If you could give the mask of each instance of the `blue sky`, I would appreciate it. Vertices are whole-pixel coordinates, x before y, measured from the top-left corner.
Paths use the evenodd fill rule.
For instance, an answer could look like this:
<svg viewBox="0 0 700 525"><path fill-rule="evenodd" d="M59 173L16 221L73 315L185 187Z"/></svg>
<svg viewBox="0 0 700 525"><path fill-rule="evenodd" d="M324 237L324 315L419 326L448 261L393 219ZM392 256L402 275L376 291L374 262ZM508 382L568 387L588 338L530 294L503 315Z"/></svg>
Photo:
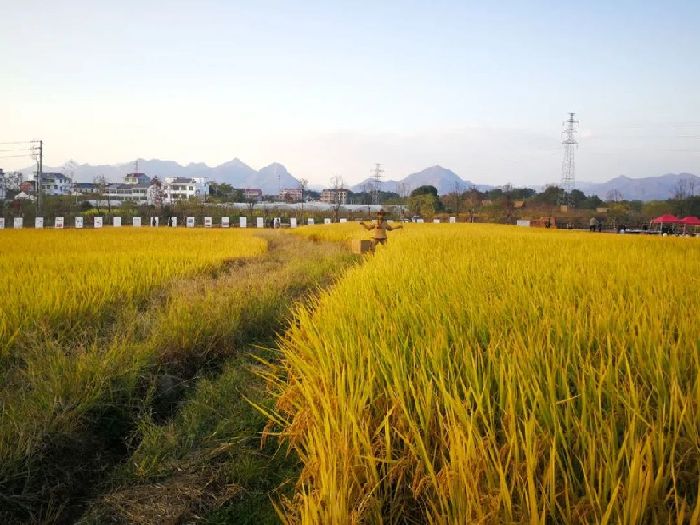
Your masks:
<svg viewBox="0 0 700 525"><path fill-rule="evenodd" d="M217 164L237 157L257 168L277 160L295 175L322 184L337 174L350 184L365 178L376 161L384 164L387 178L398 178L436 163L452 169L464 178L481 183L540 184L559 180L561 162L560 129L568 111L575 111L581 122L576 178L593 182L622 174L638 177L681 171L700 172L700 2L392 2L76 1L46 2L0 0L0 142L44 138L48 165L59 165L70 159L93 164L123 162L139 157ZM28 165L24 159L0 159L4 169Z"/></svg>

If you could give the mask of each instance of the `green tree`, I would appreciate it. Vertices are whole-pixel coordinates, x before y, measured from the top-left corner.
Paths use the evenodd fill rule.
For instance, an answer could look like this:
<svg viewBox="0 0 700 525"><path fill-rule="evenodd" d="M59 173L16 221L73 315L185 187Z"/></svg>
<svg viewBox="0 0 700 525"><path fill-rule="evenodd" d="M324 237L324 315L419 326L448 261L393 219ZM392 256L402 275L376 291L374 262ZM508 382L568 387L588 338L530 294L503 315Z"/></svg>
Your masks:
<svg viewBox="0 0 700 525"><path fill-rule="evenodd" d="M432 217L435 213L441 209L441 203L437 196L432 194L421 194L409 197L408 207L410 212L413 214L419 215L427 217Z"/></svg>
<svg viewBox="0 0 700 525"><path fill-rule="evenodd" d="M582 203L586 200L586 195L582 191L577 189L573 189L568 196L572 206L576 208L580 208Z"/></svg>
<svg viewBox="0 0 700 525"><path fill-rule="evenodd" d="M592 195L587 197L579 203L578 207L582 209L595 209L602 206L604 204L603 200L596 195Z"/></svg>
<svg viewBox="0 0 700 525"><path fill-rule="evenodd" d="M535 189L529 188L513 188L511 192L512 198L518 200L524 200L533 197L536 193Z"/></svg>
<svg viewBox="0 0 700 525"><path fill-rule="evenodd" d="M539 203L554 206L558 204L561 194L561 188L556 185L547 186L543 192L538 194L534 198L534 200Z"/></svg>
<svg viewBox="0 0 700 525"><path fill-rule="evenodd" d="M431 185L422 185L415 189L411 192L410 197L415 197L423 195L432 195L436 198L438 198L438 191L436 187Z"/></svg>

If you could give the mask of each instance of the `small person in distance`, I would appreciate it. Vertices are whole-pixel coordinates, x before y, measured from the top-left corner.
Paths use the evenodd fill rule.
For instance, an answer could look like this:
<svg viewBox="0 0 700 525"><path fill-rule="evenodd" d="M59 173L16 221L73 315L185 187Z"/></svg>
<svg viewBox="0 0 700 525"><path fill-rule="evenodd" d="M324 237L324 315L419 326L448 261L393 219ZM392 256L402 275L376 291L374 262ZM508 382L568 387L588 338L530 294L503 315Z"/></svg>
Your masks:
<svg viewBox="0 0 700 525"><path fill-rule="evenodd" d="M366 230L374 230L373 241L373 245L375 248L377 244L385 245L387 242L387 231L390 231L403 228L402 225L393 226L389 225L385 217L385 212L382 208L377 214L376 220L370 224L366 224L363 222L359 222Z"/></svg>

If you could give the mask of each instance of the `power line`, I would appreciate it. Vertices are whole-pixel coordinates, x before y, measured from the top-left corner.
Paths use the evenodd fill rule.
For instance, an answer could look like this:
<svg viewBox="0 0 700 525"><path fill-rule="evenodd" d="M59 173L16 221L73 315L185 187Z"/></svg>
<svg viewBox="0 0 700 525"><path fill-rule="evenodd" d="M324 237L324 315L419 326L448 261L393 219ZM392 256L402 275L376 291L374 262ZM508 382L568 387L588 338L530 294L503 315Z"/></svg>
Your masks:
<svg viewBox="0 0 700 525"><path fill-rule="evenodd" d="M33 153L29 152L28 153L21 155L14 155L0 156L0 158L4 159L9 158L22 158L31 157Z"/></svg>

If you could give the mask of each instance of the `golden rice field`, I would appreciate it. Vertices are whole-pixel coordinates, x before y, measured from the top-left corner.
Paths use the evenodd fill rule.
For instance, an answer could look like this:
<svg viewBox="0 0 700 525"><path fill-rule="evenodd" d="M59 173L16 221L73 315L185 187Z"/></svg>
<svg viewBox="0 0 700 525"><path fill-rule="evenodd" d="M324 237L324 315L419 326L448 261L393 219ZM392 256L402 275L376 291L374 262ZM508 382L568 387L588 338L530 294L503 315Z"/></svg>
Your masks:
<svg viewBox="0 0 700 525"><path fill-rule="evenodd" d="M697 239L663 238L526 229L491 225L410 225L406 230L389 233L389 244L346 273L339 283L310 306L298 310L298 321L281 341L283 360L270 371L270 381L277 400L271 424L297 451L304 465L294 496L283 502L279 510L288 523L700 523L700 379L700 243ZM357 224L308 228L298 233L338 241L365 236Z"/></svg>
<svg viewBox="0 0 700 525"><path fill-rule="evenodd" d="M56 523L73 522L88 493L95 497L111 470L140 438L140 428L146 428L156 413L165 413L158 402L159 379L170 376L177 386L193 383L205 366L237 355L262 332L273 332L285 305L288 276L277 271L270 257L268 240L242 230L109 229L94 231L58 230L0 231L0 449L0 523L29 522ZM261 283L258 272L264 270L268 280ZM312 283L319 274L309 272ZM320 267L327 260L318 256Z"/></svg>
<svg viewBox="0 0 700 525"><path fill-rule="evenodd" d="M209 230L205 232L183 229L145 229L68 230L3 230L0 236L0 358L9 351L17 339L40 329L53 331L60 336L75 335L98 320L109 316L122 305L145 299L157 287L172 279L216 269L226 260L259 255L266 251L266 241L253 237L252 232L237 230Z"/></svg>

